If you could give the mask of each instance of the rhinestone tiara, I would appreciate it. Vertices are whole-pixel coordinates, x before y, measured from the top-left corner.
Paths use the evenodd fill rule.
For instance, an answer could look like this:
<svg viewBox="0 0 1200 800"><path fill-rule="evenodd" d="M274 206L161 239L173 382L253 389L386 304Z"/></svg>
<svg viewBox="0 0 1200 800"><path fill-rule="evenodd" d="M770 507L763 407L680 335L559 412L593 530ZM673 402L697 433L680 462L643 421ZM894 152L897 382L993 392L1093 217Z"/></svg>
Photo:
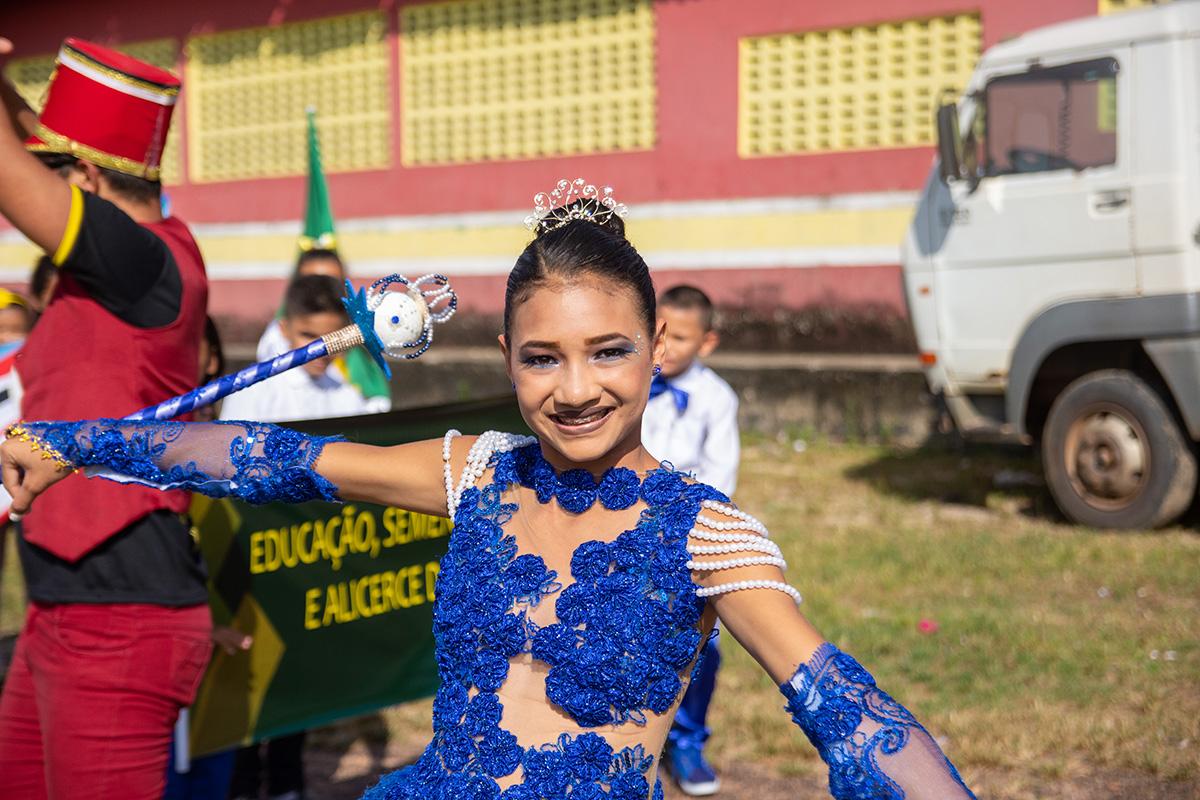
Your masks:
<svg viewBox="0 0 1200 800"><path fill-rule="evenodd" d="M580 219L602 224L614 215L624 218L628 212L628 207L612 198L612 186L599 187L588 183L582 178L572 180L560 179L555 188L549 192L539 192L534 197L534 212L523 220L529 230L554 230L573 220ZM584 201L573 206L578 201Z"/></svg>

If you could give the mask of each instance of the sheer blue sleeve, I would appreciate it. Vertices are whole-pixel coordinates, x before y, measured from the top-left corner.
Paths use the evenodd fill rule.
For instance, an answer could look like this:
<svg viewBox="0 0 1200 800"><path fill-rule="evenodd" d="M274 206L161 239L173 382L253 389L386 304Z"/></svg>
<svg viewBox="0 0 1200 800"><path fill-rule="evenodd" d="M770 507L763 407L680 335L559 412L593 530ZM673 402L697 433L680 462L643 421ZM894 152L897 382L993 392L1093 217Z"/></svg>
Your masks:
<svg viewBox="0 0 1200 800"><path fill-rule="evenodd" d="M131 421L103 419L79 422L47 422L23 423L24 429L76 467L84 467L87 474L121 482L138 483L165 489L182 489L216 497L231 496L251 503L337 500L337 487L318 473L313 466L326 444L341 437L315 437L270 424L235 421L200 423Z"/></svg>
<svg viewBox="0 0 1200 800"><path fill-rule="evenodd" d="M975 798L935 741L908 710L876 686L874 678L854 659L827 642L781 688L787 699L786 708L829 766L830 793L838 800L955 800Z"/></svg>

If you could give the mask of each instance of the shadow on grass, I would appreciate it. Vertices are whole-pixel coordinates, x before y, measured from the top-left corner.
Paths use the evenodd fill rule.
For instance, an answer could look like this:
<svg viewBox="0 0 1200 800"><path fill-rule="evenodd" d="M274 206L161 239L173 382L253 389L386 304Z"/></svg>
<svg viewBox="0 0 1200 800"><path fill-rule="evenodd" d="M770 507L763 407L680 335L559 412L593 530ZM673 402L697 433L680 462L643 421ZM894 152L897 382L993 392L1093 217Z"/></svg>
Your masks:
<svg viewBox="0 0 1200 800"><path fill-rule="evenodd" d="M1030 518L1056 523L1071 524L1058 509L1048 490L1036 452L1033 448L1016 445L969 443L957 438L939 437L918 448L890 447L874 460L845 470L844 474L849 479L867 483L880 493L913 501L933 501L949 505L1014 512ZM1200 491L1190 507L1174 525L1200 534ZM1156 534L1159 530L1123 531L1125 535Z"/></svg>
<svg viewBox="0 0 1200 800"><path fill-rule="evenodd" d="M1032 517L1058 522L1064 521L1048 491L1035 453L1031 448L1009 445L968 443L955 439L936 439L916 449L889 448L873 461L846 469L845 476L849 479L867 483L880 493L913 501L929 501L987 509L1008 509Z"/></svg>

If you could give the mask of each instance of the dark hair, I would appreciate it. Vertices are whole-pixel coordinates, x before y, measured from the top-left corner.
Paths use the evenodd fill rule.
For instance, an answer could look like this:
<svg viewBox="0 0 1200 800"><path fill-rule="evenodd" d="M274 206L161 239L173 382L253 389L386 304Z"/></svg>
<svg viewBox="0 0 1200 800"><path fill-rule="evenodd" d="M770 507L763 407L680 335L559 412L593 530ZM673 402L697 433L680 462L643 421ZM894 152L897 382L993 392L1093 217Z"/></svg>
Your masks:
<svg viewBox="0 0 1200 800"><path fill-rule="evenodd" d="M347 313L344 306L341 302L342 288L338 280L327 275L302 275L293 279L287 289L284 300L284 317L293 317L321 313L335 313L344 317Z"/></svg>
<svg viewBox="0 0 1200 800"><path fill-rule="evenodd" d="M30 295L36 300L40 299L49 287L52 280L57 276L58 270L49 256L43 255L38 258L30 278L29 289Z"/></svg>
<svg viewBox="0 0 1200 800"><path fill-rule="evenodd" d="M658 302L660 306L684 310L694 310L699 312L702 325L706 331L712 330L713 326L714 308L712 301L703 291L696 287L689 285L678 285L666 291L659 297Z"/></svg>
<svg viewBox="0 0 1200 800"><path fill-rule="evenodd" d="M138 177L104 167L99 167L100 174L105 178L106 182L112 190L128 199L140 202L160 202L162 187L160 181Z"/></svg>
<svg viewBox="0 0 1200 800"><path fill-rule="evenodd" d="M507 279L504 313L504 334L508 337L514 308L521 303L537 288L557 279L568 282L586 276L599 278L611 285L623 286L632 292L638 305L638 311L650 333L654 330L656 309L654 287L645 261L625 236L623 221L613 213L603 222L576 218L552 230L540 228L536 237L519 256ZM579 208L583 202L577 201L568 208Z"/></svg>
<svg viewBox="0 0 1200 800"><path fill-rule="evenodd" d="M21 313L24 319L26 336L31 329L36 319L36 315L26 299L16 292L12 292L12 302L0 306L0 310L14 309Z"/></svg>
<svg viewBox="0 0 1200 800"><path fill-rule="evenodd" d="M331 260L337 263L344 275L345 271L345 265L338 252L332 249L322 248L315 248L308 250L302 251L298 257L295 267L294 274L298 275L303 266L309 262L319 260Z"/></svg>
<svg viewBox="0 0 1200 800"><path fill-rule="evenodd" d="M66 178L78 160L70 154L50 152L34 152L33 154L49 169Z"/></svg>
<svg viewBox="0 0 1200 800"><path fill-rule="evenodd" d="M160 202L162 185L159 181L138 177L97 165L98 170L113 191L130 200L142 202ZM47 168L57 172L65 178L79 161L74 155L60 153L40 152L35 153Z"/></svg>
<svg viewBox="0 0 1200 800"><path fill-rule="evenodd" d="M215 378L224 374L226 366L222 342L218 330L212 317L206 315L204 333L204 339L216 361L216 370L214 375L205 375L206 381Z"/></svg>

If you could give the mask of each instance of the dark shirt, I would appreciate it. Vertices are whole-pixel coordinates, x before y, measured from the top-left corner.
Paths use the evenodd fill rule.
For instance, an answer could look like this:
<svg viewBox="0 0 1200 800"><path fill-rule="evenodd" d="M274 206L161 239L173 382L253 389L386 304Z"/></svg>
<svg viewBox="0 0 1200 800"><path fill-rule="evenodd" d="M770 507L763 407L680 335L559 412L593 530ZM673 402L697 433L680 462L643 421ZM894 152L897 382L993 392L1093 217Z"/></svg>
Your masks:
<svg viewBox="0 0 1200 800"><path fill-rule="evenodd" d="M136 222L114 204L84 191L82 216L74 244L60 266L80 283L103 308L129 324L142 328L154 328L170 324L178 317L182 300L182 282L178 266L167 245L150 230Z"/></svg>
<svg viewBox="0 0 1200 800"><path fill-rule="evenodd" d="M206 571L187 521L170 511L156 511L130 525L72 564L21 538L19 549L30 599L42 603L142 603L169 606L191 605L207 602ZM59 267L74 277L101 307L135 327L153 328L171 324L179 315L182 299L182 283L178 265L164 241L109 202L85 191L82 195L82 215L77 229L66 233L76 239Z"/></svg>
<svg viewBox="0 0 1200 800"><path fill-rule="evenodd" d="M158 510L144 517L108 539L73 564L19 538L18 547L30 599L40 603L142 603L166 606L188 606L207 602L206 569L185 518L166 510Z"/></svg>

